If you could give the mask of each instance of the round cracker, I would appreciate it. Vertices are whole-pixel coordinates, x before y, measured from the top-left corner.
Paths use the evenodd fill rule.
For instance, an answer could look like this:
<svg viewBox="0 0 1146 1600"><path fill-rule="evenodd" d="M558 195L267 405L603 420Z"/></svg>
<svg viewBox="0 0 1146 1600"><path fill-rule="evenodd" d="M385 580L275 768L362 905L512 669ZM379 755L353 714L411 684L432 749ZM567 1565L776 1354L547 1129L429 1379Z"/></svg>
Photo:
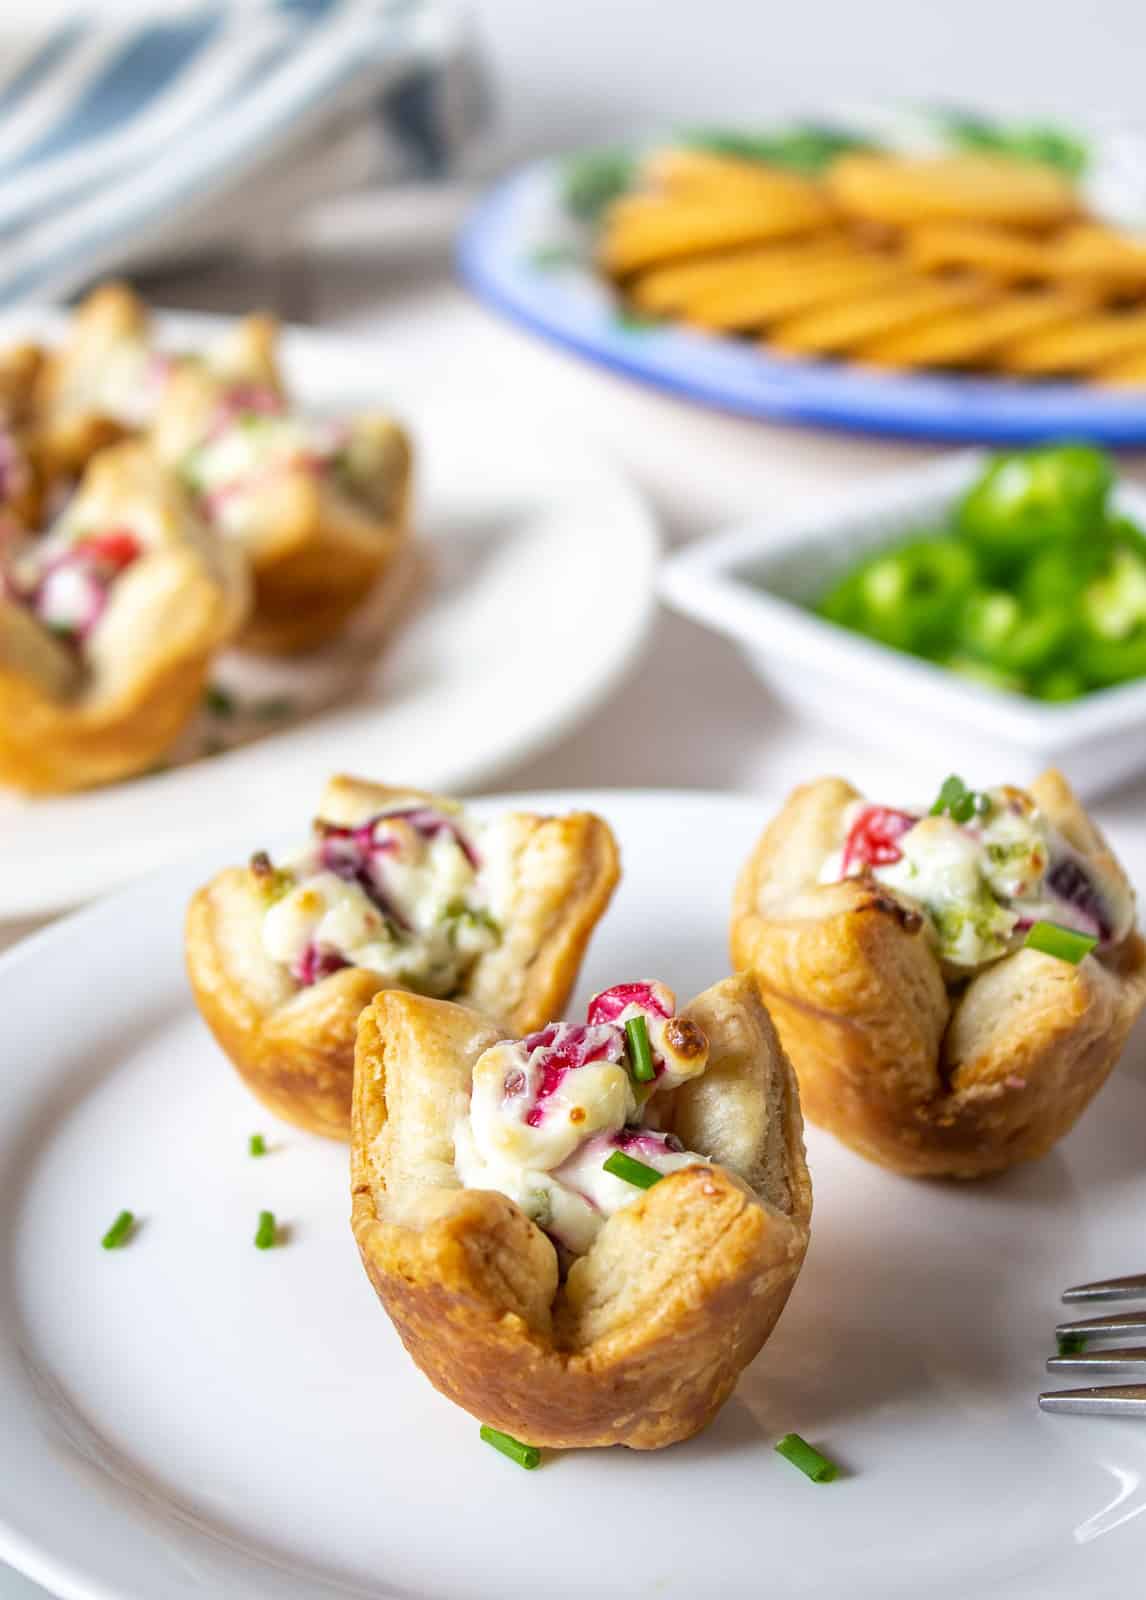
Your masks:
<svg viewBox="0 0 1146 1600"><path fill-rule="evenodd" d="M836 203L848 214L884 224L911 226L931 220L961 220L1048 228L1078 214L1077 194L1067 180L1047 166L991 155L965 154L925 158L899 157L852 151L835 159L827 173L827 186Z"/></svg>
<svg viewBox="0 0 1146 1600"><path fill-rule="evenodd" d="M811 263L799 271L774 277L751 279L690 299L681 310L684 320L713 331L749 331L798 312L852 298L889 285L905 277L908 269L899 259L856 252L848 257Z"/></svg>
<svg viewBox="0 0 1146 1600"><path fill-rule="evenodd" d="M1012 292L992 303L942 315L930 321L862 344L853 353L856 359L871 365L894 368L939 367L961 367L979 364L1016 339L1041 331L1056 329L1085 315L1090 306L1075 294L1062 291L1034 291L1027 294Z"/></svg>
<svg viewBox="0 0 1146 1600"><path fill-rule="evenodd" d="M1146 308L1130 312L1094 312L1076 319L1068 325L1044 330L1005 346L998 353L997 364L1006 371L1032 376L1107 371L1146 350Z"/></svg>
<svg viewBox="0 0 1146 1600"><path fill-rule="evenodd" d="M1136 351L1095 369L1091 375L1096 382L1111 386L1139 388L1146 386L1146 345Z"/></svg>
<svg viewBox="0 0 1146 1600"><path fill-rule="evenodd" d="M1066 230L1055 240L1052 258L1055 275L1061 279L1090 281L1114 294L1146 290L1146 238L1118 231L1096 223L1081 223Z"/></svg>
<svg viewBox="0 0 1146 1600"><path fill-rule="evenodd" d="M811 262L850 255L853 248L841 234L830 232L795 243L778 243L704 256L651 269L631 281L628 292L635 305L649 314L664 316L678 312L691 298L736 282L746 274L774 275L798 271Z"/></svg>
<svg viewBox="0 0 1146 1600"><path fill-rule="evenodd" d="M1044 281L1054 275L1055 250L1047 242L1014 229L976 222L955 221L925 223L908 230L904 242L907 258L922 272L967 271L983 274L1002 282Z"/></svg>
<svg viewBox="0 0 1146 1600"><path fill-rule="evenodd" d="M824 198L810 188L772 195L745 195L711 204L704 199L680 201L656 196L632 197L625 207L607 215L600 251L601 265L612 275L623 276L659 262L676 260L692 255L740 247L826 228L832 216Z"/></svg>
<svg viewBox="0 0 1146 1600"><path fill-rule="evenodd" d="M778 323L769 333L768 344L793 353L824 356L841 354L865 342L929 320L941 314L990 299L997 291L985 281L945 282L925 280L903 282L870 295L813 309Z"/></svg>
<svg viewBox="0 0 1146 1600"><path fill-rule="evenodd" d="M824 192L822 183L781 167L698 149L674 147L654 152L644 164L643 176L649 186L668 194L691 197L751 192L778 197L811 197L823 202Z"/></svg>

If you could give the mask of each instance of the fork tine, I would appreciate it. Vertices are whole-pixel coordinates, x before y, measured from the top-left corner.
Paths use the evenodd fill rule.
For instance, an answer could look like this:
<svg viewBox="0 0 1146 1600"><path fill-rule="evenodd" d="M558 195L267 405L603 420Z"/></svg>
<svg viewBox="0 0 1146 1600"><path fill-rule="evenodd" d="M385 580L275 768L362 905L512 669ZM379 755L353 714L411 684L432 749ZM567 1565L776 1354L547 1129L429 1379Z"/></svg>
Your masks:
<svg viewBox="0 0 1146 1600"><path fill-rule="evenodd" d="M1146 1334L1146 1310L1108 1315L1057 1324L1056 1335L1062 1337L1073 1335L1093 1336L1114 1335L1126 1333Z"/></svg>
<svg viewBox="0 0 1146 1600"><path fill-rule="evenodd" d="M1039 1405L1045 1411L1053 1413L1138 1418L1146 1418L1146 1384L1098 1387L1045 1393L1039 1396Z"/></svg>
<svg viewBox="0 0 1146 1600"><path fill-rule="evenodd" d="M1053 1357L1047 1360L1047 1370L1053 1373L1108 1373L1128 1375L1146 1374L1146 1347L1084 1351L1073 1354Z"/></svg>
<svg viewBox="0 0 1146 1600"><path fill-rule="evenodd" d="M1064 1302L1105 1301L1140 1298L1146 1299L1146 1273L1137 1275L1108 1279L1071 1287L1064 1292L1062 1298Z"/></svg>

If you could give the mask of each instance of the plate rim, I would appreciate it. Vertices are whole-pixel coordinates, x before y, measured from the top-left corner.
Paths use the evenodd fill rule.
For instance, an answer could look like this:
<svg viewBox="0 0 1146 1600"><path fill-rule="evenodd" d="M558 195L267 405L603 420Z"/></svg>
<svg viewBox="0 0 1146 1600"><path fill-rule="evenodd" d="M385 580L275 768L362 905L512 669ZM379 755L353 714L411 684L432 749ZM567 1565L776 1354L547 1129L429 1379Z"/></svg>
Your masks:
<svg viewBox="0 0 1146 1600"><path fill-rule="evenodd" d="M540 711L511 735L503 733L489 753L474 753L459 765L443 756L436 787L466 793L485 785L556 744L592 715L634 668L647 646L659 605L656 578L662 544L659 521L646 495L592 438L570 430L560 418L562 455L591 467L596 484L625 516L626 546L643 582L625 585L600 648L587 653L576 691L556 710ZM50 891L0 889L0 925L55 914L105 893L155 867L195 852L201 839L184 828L184 842L126 873L110 859L87 872L78 896L58 879ZM385 352L385 338L352 335L284 322L281 327L285 360L303 370L299 387L306 390L305 369L331 352L340 363L361 367L363 342ZM283 761L289 760L291 734L315 730L328 717L357 717L362 728L385 712L385 704L345 711L339 705L211 760L213 772L226 772L228 762L248 760L254 750L270 751L278 743ZM161 342L216 339L235 325L239 317L208 313L155 310L153 319ZM17 336L52 337L69 325L68 312L52 306L0 308L0 340ZM415 385L400 378L394 390L380 383L378 396L401 413L404 396L411 409L442 403L433 384ZM204 761L155 777L157 803L162 805L185 773L201 771ZM523 409L511 404L506 415L526 422ZM79 803L84 793L46 798ZM121 786L114 785L87 792L98 797ZM546 413L532 422L540 436ZM421 605L433 605L432 585ZM353 728L344 730L344 738L353 738Z"/></svg>
<svg viewBox="0 0 1146 1600"><path fill-rule="evenodd" d="M18 981L23 970L51 960L54 952L103 922L115 923L145 901L161 894L168 905L167 885L186 895L188 880L204 877L225 861L228 846L215 843L162 865L71 911L0 953L0 997L8 981ZM560 811L589 808L608 817L610 805L673 807L681 803L732 813L768 806L768 792L724 792L711 789L606 787L596 786L496 792L468 800L476 813L508 808ZM14 1524L3 1500L4 1473L0 1472L0 1583L4 1564L63 1600L136 1600L133 1592L86 1575L73 1559L56 1555L41 1540ZM117 999L117 1009L126 1020L136 1002L129 985L124 985ZM0 1284L10 1281L11 1255L0 1250ZM10 1346L4 1325L0 1323L0 1350ZM0 1208L0 1236L5 1229L7 1212ZM189 1012L195 1008L189 988L184 997ZM0 1466L5 1454L4 1436L0 1432ZM313 1576L300 1567L287 1576ZM240 1546L242 1556L258 1559L249 1549ZM348 1597L360 1592L351 1586L344 1589Z"/></svg>
<svg viewBox="0 0 1146 1600"><path fill-rule="evenodd" d="M151 900L150 915L171 920L171 887L186 893L187 882L219 862L221 848L216 844L180 861L173 861L39 931L0 956L0 999L7 983L19 982L24 968L51 960L56 945L62 946L108 919L113 922L130 915L140 901ZM781 785L765 784L754 790L719 791L702 788L601 786L500 793L475 800L475 811L505 806L595 807L623 828L630 824L619 812L684 807L742 817L761 827ZM150 1592L99 1576L90 1580L73 1559L54 1557L42 1538L14 1526L0 1504L0 1556L33 1581L45 1583L64 1600L154 1600ZM26 1125L27 1096L36 1092L30 1086L12 1112L4 1110L0 1139L20 1138ZM131 1019L139 998L130 985L123 985L115 999L116 1019ZM9 1237L15 1216L9 1186L0 1204ZM299 1563L284 1575L302 1582L316 1576ZM350 1595L364 1592L335 1578L329 1592ZM11 1282L12 1252L0 1251L0 1272ZM257 1548L243 1542L237 1548L237 1559L258 1559ZM3 1346L11 1348L11 1322L2 1329ZM102 1026L106 1031L123 1026L121 1020L108 1019ZM999 1596L1017 1592L1004 1585ZM184 993L185 1006L192 1008L190 996ZM373 1593L400 1593L396 1588Z"/></svg>

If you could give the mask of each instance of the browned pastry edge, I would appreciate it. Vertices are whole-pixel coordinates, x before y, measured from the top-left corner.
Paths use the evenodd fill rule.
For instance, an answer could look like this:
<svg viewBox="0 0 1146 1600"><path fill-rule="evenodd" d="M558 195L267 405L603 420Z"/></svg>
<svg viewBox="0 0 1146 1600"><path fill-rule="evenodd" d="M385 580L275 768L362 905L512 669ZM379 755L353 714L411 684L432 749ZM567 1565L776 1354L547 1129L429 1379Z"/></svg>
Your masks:
<svg viewBox="0 0 1146 1600"><path fill-rule="evenodd" d="M250 868L230 868L217 875L195 894L187 913L186 961L197 1004L217 1040L251 1090L273 1113L314 1133L345 1140L349 1133L356 1023L363 1008L387 980L363 968L345 968L305 989L255 947L265 902ZM517 812L512 819L516 837L513 902L502 943L476 963L462 996L523 1034L561 1014L574 985L592 933L610 900L620 872L616 843L606 822L588 812L552 817ZM361 797L366 812L403 796L452 810L456 803L416 790L335 778L326 792Z"/></svg>
<svg viewBox="0 0 1146 1600"><path fill-rule="evenodd" d="M713 987L685 1010L712 1028L710 1061L720 1070L751 1072L766 1054L779 1077L770 1092L769 1115L781 1118L786 1210L721 1166L694 1166L666 1178L608 1220L591 1249L559 1284L554 1247L514 1203L494 1192L443 1187L392 1198L375 1152L401 1079L424 1070L423 1049L453 1072L463 1094L476 1056L500 1034L467 1009L390 991L377 996L360 1020L352 1142L352 1227L366 1271L411 1356L437 1389L476 1417L531 1443L561 1448L622 1444L639 1449L658 1448L689 1437L712 1419L767 1338L787 1301L807 1248L811 1203L795 1080L749 980L733 978Z"/></svg>
<svg viewBox="0 0 1146 1600"><path fill-rule="evenodd" d="M1117 949L1074 966L1025 948L983 970L959 993L949 993L924 925L893 893L858 879L819 886L814 875L831 847L831 825L857 793L841 780L824 779L796 790L758 842L737 880L731 928L734 965L753 973L799 1076L806 1115L868 1158L905 1175L978 1177L1042 1155L1068 1132L1110 1074L1146 998L1146 945L1135 931ZM1030 787L1039 804L1076 847L1120 872L1107 847L1060 774L1051 771Z"/></svg>

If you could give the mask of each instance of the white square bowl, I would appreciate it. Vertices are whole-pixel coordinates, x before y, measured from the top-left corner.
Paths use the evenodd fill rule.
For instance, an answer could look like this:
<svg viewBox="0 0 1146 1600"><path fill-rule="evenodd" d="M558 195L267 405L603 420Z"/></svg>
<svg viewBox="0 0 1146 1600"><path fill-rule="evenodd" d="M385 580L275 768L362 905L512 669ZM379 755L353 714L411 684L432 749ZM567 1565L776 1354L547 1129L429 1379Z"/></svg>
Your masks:
<svg viewBox="0 0 1146 1600"><path fill-rule="evenodd" d="M988 780L1025 782L1049 765L1060 766L1080 792L1093 797L1146 768L1146 679L1064 703L1047 703L966 680L955 673L866 639L815 615L806 607L859 559L919 529L939 524L989 460L986 453L972 450L866 485L770 524L748 524L701 542L672 557L661 570L661 594L673 608L739 642L759 676L782 698L820 722L845 730L851 739L886 747L933 773L937 764ZM1146 526L1146 491L1120 485L1113 498L1117 508Z"/></svg>

